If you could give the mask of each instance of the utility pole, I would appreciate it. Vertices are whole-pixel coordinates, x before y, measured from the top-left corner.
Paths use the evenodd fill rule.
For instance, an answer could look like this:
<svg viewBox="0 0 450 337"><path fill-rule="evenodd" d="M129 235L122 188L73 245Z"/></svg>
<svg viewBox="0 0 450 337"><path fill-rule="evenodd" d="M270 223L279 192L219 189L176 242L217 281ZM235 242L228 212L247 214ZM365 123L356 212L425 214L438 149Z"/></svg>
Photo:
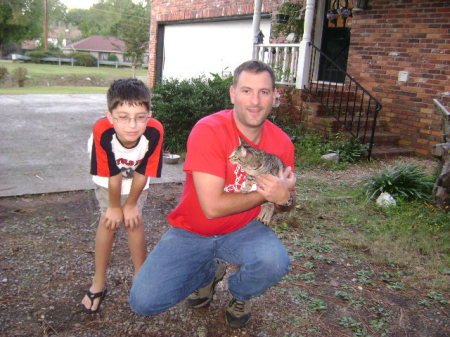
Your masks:
<svg viewBox="0 0 450 337"><path fill-rule="evenodd" d="M44 50L47 51L48 49L48 0L44 0Z"/></svg>

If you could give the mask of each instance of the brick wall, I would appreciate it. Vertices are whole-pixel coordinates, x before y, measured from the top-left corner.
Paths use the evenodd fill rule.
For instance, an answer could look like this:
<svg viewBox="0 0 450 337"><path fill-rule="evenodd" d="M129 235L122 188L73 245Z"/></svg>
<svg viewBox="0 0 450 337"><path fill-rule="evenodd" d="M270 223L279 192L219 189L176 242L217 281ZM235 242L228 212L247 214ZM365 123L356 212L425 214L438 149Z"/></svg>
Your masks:
<svg viewBox="0 0 450 337"><path fill-rule="evenodd" d="M435 108L432 100L436 98L441 100L448 109L450 104L450 2L446 0L370 0L371 9L353 15L348 71L384 105L380 116L386 120L389 130L401 136L401 145L413 147L418 154L430 155L432 145L441 142L441 115ZM407 82L398 81L400 71L406 71L410 74Z"/></svg>
<svg viewBox="0 0 450 337"><path fill-rule="evenodd" d="M213 18L242 15L252 15L254 10L254 1L250 0L187 0L183 1L175 0L152 0L152 14L150 30L149 59L149 74L148 83L153 86L156 80L156 56L158 23L174 21L189 20L204 18ZM262 12L271 12L281 0L276 0L272 1L266 0L262 0Z"/></svg>

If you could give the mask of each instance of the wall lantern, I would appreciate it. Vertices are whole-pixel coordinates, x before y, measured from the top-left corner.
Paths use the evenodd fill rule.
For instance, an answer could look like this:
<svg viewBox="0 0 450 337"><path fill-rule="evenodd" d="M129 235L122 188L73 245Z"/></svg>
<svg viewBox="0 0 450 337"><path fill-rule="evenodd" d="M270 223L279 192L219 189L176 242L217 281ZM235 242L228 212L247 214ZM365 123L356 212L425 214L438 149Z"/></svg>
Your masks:
<svg viewBox="0 0 450 337"><path fill-rule="evenodd" d="M257 44L263 44L264 42L264 35L262 31L260 30L258 34L256 40L257 38Z"/></svg>
<svg viewBox="0 0 450 337"><path fill-rule="evenodd" d="M354 11L360 11L364 10L368 8L368 0L354 0L353 12Z"/></svg>

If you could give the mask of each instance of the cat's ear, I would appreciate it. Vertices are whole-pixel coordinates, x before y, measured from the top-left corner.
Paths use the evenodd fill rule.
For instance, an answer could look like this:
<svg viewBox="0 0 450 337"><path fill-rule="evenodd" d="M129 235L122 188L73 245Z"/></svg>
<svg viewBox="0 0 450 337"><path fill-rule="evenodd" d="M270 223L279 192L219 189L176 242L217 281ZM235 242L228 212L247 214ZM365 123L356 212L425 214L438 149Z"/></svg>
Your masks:
<svg viewBox="0 0 450 337"><path fill-rule="evenodd" d="M248 143L241 137L239 137L239 144L242 145L248 145Z"/></svg>
<svg viewBox="0 0 450 337"><path fill-rule="evenodd" d="M247 149L245 147L241 146L240 149L240 155L241 157L245 157L247 154Z"/></svg>

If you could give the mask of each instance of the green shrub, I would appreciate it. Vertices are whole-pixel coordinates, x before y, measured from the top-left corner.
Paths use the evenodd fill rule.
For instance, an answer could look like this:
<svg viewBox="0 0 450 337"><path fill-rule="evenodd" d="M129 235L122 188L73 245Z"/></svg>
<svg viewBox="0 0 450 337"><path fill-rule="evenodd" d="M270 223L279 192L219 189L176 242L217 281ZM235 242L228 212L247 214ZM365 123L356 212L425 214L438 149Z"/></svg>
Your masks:
<svg viewBox="0 0 450 337"><path fill-rule="evenodd" d="M368 148L368 144L362 144L358 139L346 136L342 133L338 133L332 137L329 141L327 147L328 152L338 153L340 162L347 163L353 163L366 157L366 155Z"/></svg>
<svg viewBox="0 0 450 337"><path fill-rule="evenodd" d="M114 62L118 61L118 59L117 55L113 54L109 54L111 55L108 55L108 61L114 61Z"/></svg>
<svg viewBox="0 0 450 337"><path fill-rule="evenodd" d="M35 50L37 51L31 51L26 53L26 55L30 57L32 62L35 63L40 63L41 58L53 56L51 52L47 51L39 50Z"/></svg>
<svg viewBox="0 0 450 337"><path fill-rule="evenodd" d="M68 57L75 59L76 65L81 66L92 67L97 66L97 59L89 53L75 52L68 55Z"/></svg>
<svg viewBox="0 0 450 337"><path fill-rule="evenodd" d="M385 169L370 177L366 180L363 186L366 194L370 199L376 199L381 193L386 192L399 199L406 200L430 200L433 186L434 184L434 177L425 175L416 165L404 163L400 162L393 166L386 166Z"/></svg>
<svg viewBox="0 0 450 337"><path fill-rule="evenodd" d="M166 151L182 153L186 151L186 144L189 133L196 122L203 117L212 113L231 107L229 95L229 88L232 82L232 77L226 77L222 78L219 74L211 74L212 78L208 79L201 77L185 80L175 80L177 79L164 80L156 85L153 89L152 96L152 106L153 116L157 119L164 125L165 131L164 149Z"/></svg>
<svg viewBox="0 0 450 337"><path fill-rule="evenodd" d="M8 69L5 67L1 66L0 69L0 81L4 80L7 77L8 73Z"/></svg>
<svg viewBox="0 0 450 337"><path fill-rule="evenodd" d="M17 83L19 87L23 87L27 78L27 69L22 67L18 67L20 68L15 68L12 72L12 77L14 82L18 82Z"/></svg>

